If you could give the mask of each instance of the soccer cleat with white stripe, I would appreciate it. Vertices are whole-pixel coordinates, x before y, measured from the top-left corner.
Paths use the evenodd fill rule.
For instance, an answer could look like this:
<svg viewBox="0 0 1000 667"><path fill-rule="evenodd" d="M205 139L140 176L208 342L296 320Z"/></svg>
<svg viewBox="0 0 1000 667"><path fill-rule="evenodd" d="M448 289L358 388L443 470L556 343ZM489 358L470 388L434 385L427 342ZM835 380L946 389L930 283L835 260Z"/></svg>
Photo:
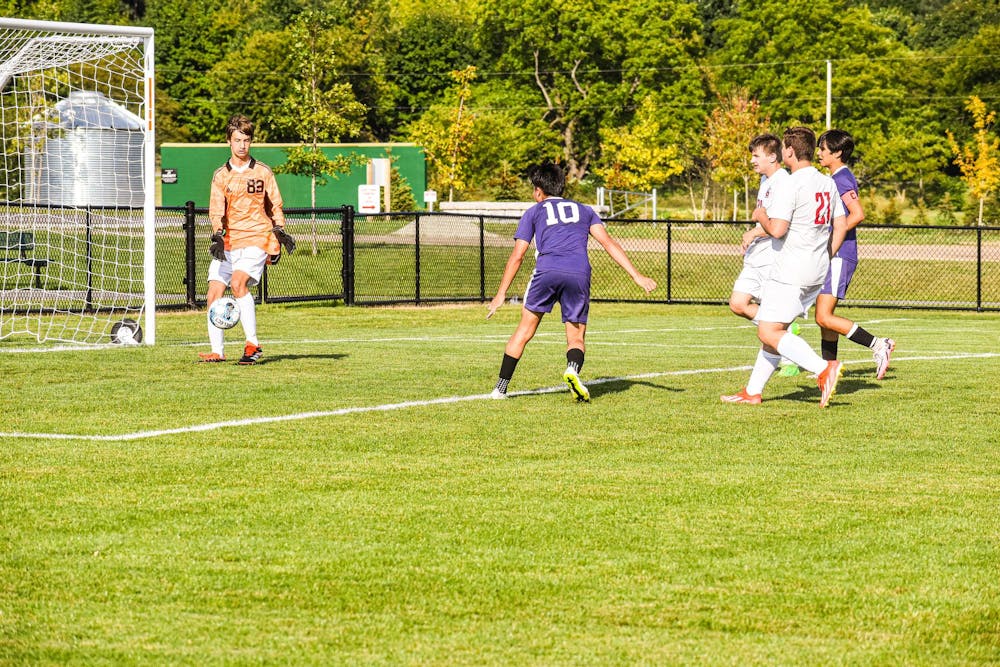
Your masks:
<svg viewBox="0 0 1000 667"><path fill-rule="evenodd" d="M490 398L496 400L503 400L508 398L507 394L501 391L497 388L494 388L491 394L490 393Z"/></svg>
<svg viewBox="0 0 1000 667"><path fill-rule="evenodd" d="M889 338L883 338L873 351L873 355L876 366L876 379L881 380L883 379L889 366L891 357L896 344L894 340Z"/></svg>
<svg viewBox="0 0 1000 667"><path fill-rule="evenodd" d="M563 378L572 393L578 402L590 402L590 393L587 387L582 383L576 370L572 366L568 366L564 374Z"/></svg>

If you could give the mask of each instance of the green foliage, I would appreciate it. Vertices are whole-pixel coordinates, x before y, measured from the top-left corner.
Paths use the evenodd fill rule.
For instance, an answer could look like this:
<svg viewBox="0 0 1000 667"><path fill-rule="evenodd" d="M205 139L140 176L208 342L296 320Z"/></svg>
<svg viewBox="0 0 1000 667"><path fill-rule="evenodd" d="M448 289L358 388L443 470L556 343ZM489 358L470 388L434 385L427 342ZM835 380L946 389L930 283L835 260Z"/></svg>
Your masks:
<svg viewBox="0 0 1000 667"><path fill-rule="evenodd" d="M407 180L394 165L390 174L390 198L393 210L400 211L416 211L418 207L412 188Z"/></svg>
<svg viewBox="0 0 1000 667"><path fill-rule="evenodd" d="M963 146L959 144L949 129L947 134L950 146L955 157L954 161L959 167L970 194L978 203L978 224L983 224L983 210L986 199L995 192L1000 184L1000 140L991 131L996 115L996 111L988 111L986 106L978 96L973 96L967 101L966 108L972 116L974 132L972 140Z"/></svg>
<svg viewBox="0 0 1000 667"><path fill-rule="evenodd" d="M662 186L671 177L684 171L681 156L683 147L671 142L669 137L665 137L652 96L647 96L641 101L632 125L625 127L601 130L602 146L601 163L607 167L596 166L594 171L610 188L634 191L650 191L653 187Z"/></svg>

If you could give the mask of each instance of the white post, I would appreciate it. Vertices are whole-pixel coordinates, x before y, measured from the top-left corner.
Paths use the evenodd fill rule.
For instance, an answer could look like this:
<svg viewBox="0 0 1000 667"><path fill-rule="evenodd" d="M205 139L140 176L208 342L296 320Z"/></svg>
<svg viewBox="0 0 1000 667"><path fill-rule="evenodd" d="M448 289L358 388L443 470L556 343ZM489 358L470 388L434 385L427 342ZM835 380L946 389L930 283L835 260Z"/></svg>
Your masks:
<svg viewBox="0 0 1000 667"><path fill-rule="evenodd" d="M831 111L832 89L832 61L827 59L826 64L827 75L826 82L826 129L831 129Z"/></svg>
<svg viewBox="0 0 1000 667"><path fill-rule="evenodd" d="M155 120L154 99L155 95L154 36L152 30L144 38L145 45L144 63L146 121L144 151L144 296L145 315L143 342L151 347L156 342L156 292L155 229L156 207L155 194L156 190L155 157Z"/></svg>
<svg viewBox="0 0 1000 667"><path fill-rule="evenodd" d="M654 221L657 220L657 189L653 187L652 192L652 205L653 211L652 218Z"/></svg>

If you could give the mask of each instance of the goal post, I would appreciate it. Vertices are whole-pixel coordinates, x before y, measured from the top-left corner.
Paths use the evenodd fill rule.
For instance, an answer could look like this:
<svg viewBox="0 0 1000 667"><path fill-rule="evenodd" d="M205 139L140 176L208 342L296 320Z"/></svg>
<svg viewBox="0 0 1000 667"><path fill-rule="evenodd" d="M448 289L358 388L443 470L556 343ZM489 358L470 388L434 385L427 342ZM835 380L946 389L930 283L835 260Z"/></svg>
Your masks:
<svg viewBox="0 0 1000 667"><path fill-rule="evenodd" d="M0 18L0 339L23 334L42 342L95 343L156 343L156 235L153 30L148 28Z"/></svg>

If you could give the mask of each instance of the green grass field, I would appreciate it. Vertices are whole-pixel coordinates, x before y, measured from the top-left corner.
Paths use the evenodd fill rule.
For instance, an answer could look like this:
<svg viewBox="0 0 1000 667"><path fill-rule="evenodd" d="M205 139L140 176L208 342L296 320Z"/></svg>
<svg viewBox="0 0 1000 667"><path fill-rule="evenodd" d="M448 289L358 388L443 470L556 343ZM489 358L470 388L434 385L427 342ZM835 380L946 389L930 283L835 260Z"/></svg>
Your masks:
<svg viewBox="0 0 1000 667"><path fill-rule="evenodd" d="M594 401L577 405L561 385L565 346L559 317L547 317L516 371L508 401L488 401L505 342L519 315L510 305L486 322L484 305L367 309L311 304L258 308L266 364L250 367L195 364L196 352L206 349L203 313L161 313L156 347L61 351L20 339L0 341L0 664L626 665L972 665L1000 663L1000 583L999 314L845 309L842 313L899 342L888 376L878 383L867 350L842 340L847 371L828 409L818 409L818 390L809 376L773 377L761 406L722 405L717 397L743 387L756 352L754 331L722 307L594 304L584 371ZM239 357L239 334L232 334L227 353ZM808 324L802 333L818 348L816 327Z"/></svg>

